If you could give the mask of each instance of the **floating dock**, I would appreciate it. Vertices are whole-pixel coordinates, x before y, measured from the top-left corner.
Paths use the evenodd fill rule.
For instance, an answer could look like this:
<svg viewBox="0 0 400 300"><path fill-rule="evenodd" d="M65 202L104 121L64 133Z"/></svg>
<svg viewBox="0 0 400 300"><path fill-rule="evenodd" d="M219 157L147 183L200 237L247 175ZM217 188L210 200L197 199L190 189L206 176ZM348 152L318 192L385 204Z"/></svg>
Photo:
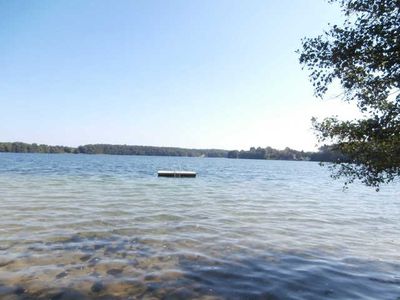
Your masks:
<svg viewBox="0 0 400 300"><path fill-rule="evenodd" d="M196 172L188 171L158 171L158 177L175 177L179 178L184 177L189 177L193 178L197 176Z"/></svg>

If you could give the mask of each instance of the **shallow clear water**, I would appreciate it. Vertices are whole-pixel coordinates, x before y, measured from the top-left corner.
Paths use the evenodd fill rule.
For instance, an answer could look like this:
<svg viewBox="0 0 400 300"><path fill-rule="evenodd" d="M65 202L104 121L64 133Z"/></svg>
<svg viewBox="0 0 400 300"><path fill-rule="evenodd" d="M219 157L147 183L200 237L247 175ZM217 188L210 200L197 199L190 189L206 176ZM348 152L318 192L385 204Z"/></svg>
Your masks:
<svg viewBox="0 0 400 300"><path fill-rule="evenodd" d="M400 184L385 185L379 193L370 188L353 184L348 191L342 191L342 183L331 180L327 170L312 162L303 162L97 155L0 154L0 299L297 299L400 299ZM177 169L198 171L198 178L156 178L158 169Z"/></svg>

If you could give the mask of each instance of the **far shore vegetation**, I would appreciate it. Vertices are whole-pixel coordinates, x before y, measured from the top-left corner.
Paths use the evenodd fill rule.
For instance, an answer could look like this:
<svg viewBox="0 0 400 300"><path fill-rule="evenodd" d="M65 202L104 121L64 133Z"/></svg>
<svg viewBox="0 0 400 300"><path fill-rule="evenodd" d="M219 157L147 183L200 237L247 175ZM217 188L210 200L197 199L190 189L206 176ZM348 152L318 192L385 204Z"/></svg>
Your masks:
<svg viewBox="0 0 400 300"><path fill-rule="evenodd" d="M257 148L253 147L248 150L238 150L202 149L192 149L172 147L139 146L131 145L92 144L75 147L61 146L53 146L35 143L31 144L19 142L0 142L0 152L23 153L59 153L82 154L98 154L121 155L137 155L160 156L204 157L216 157L238 159L256 159L279 160L311 161L328 162L334 162L338 160L343 160L343 156L329 146L320 147L318 152L312 152L298 151L287 147L283 150L279 150L269 147L263 148L259 147Z"/></svg>

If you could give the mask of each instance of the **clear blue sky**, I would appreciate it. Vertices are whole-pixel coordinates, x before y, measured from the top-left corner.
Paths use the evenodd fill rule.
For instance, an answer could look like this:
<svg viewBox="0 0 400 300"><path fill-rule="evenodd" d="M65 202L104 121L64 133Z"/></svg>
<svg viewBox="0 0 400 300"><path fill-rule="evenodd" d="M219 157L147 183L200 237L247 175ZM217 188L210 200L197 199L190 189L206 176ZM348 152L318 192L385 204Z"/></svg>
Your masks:
<svg viewBox="0 0 400 300"><path fill-rule="evenodd" d="M313 149L316 142L310 128L310 118L333 105L314 98L307 72L301 70L295 50L299 47L301 37L317 35L327 28L328 22L337 23L340 19L340 10L323 0L239 1L234 0L154 1L84 1L80 0L50 1L18 1L0 0L0 141L18 141L70 145L93 143L108 143L206 148L243 149L255 146L289 147L306 150Z"/></svg>

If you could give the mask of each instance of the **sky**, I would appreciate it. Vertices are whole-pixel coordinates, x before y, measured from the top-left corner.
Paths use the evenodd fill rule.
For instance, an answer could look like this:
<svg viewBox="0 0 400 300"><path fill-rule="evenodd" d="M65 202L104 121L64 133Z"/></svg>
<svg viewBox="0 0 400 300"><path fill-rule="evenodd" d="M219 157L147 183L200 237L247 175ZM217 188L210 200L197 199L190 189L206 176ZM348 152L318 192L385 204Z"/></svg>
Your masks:
<svg viewBox="0 0 400 300"><path fill-rule="evenodd" d="M280 149L290 147L299 150L316 150L317 142L310 123L311 116L322 117L338 114L345 118L353 118L357 113L355 108L334 97L341 92L335 90L323 100L314 97L307 71L301 69L296 51L301 46L301 38L316 36L333 24L342 22L339 8L322 0L225 0L158 0L114 1L66 0L16 1L0 0L0 141L16 141L75 146L92 143L99 143L229 149L244 149L269 146Z"/></svg>

